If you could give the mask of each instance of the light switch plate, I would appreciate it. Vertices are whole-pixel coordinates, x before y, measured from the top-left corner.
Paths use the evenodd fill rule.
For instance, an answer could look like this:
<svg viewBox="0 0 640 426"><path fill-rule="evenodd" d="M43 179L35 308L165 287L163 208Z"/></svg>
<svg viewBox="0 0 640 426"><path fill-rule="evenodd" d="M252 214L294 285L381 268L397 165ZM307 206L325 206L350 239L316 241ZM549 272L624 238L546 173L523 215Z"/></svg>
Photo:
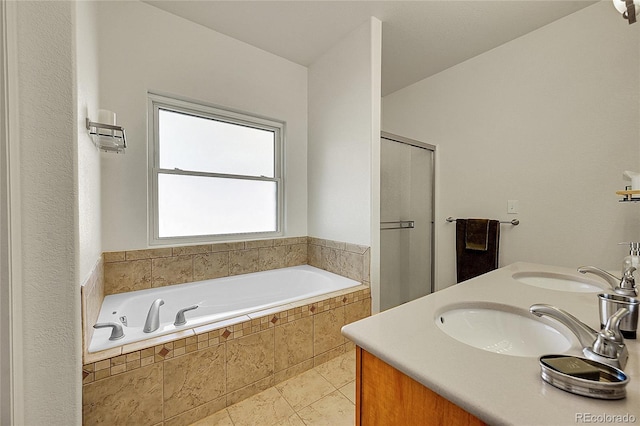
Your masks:
<svg viewBox="0 0 640 426"><path fill-rule="evenodd" d="M517 214L519 213L518 206L518 200L508 200L508 204L507 211L508 214Z"/></svg>

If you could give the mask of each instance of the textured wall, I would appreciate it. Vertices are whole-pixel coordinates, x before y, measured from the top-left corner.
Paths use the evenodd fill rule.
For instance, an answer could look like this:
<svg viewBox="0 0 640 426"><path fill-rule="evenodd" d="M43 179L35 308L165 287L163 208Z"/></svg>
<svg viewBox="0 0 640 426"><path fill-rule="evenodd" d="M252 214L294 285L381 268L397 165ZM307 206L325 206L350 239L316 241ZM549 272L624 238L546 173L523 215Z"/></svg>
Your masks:
<svg viewBox="0 0 640 426"><path fill-rule="evenodd" d="M618 202L615 191L624 187L623 170L640 170L638 162L640 131L638 123L639 99L638 28L625 22L606 1L589 7L384 98L383 130L438 145L439 194L436 213L438 289L455 283L455 225L445 222L446 217L489 217L507 220L517 217L521 222L520 226L502 225L500 265L524 261L572 267L588 264L619 271L625 251L617 242L637 239L639 232L638 205ZM519 199L520 214L507 216L507 202Z"/></svg>
<svg viewBox="0 0 640 426"><path fill-rule="evenodd" d="M22 276L22 298L24 389L25 423L29 425L71 425L81 423L81 378L78 367L81 362L80 294L76 274L76 204L75 165L76 116L74 53L74 35L75 4L70 2L17 2L18 71L20 152L21 206Z"/></svg>
<svg viewBox="0 0 640 426"><path fill-rule="evenodd" d="M271 118L286 121L285 160L285 236L307 236L307 159L307 72L306 68L201 26L177 17L147 4L137 2L99 2L99 20L100 108L114 110L118 115L118 123L126 127L128 147L125 155L102 155L102 229L103 251L147 249L148 212L147 95L148 90L180 96Z"/></svg>

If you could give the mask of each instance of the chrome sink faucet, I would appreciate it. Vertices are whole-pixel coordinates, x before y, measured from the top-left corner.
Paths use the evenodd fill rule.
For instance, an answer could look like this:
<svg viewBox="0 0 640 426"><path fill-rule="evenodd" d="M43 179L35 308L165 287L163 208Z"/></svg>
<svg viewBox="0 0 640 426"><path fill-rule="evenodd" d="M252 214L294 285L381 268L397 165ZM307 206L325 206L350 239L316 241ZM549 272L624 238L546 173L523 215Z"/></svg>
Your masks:
<svg viewBox="0 0 640 426"><path fill-rule="evenodd" d="M619 329L620 322L625 315L630 314L627 308L621 308L608 319L606 324L599 332L594 330L569 313L554 306L543 304L535 304L530 307L530 312L539 317L546 315L556 320L566 326L569 330L575 334L583 348L583 353L586 358L611 365L617 368L623 369L626 365L628 358L628 352Z"/></svg>
<svg viewBox="0 0 640 426"><path fill-rule="evenodd" d="M583 266L578 268L578 272L583 273L581 274L591 273L604 279L611 287L616 294L632 297L637 297L638 295L634 275L636 268L632 266L629 267L624 270L622 278L619 278L599 268L592 266Z"/></svg>
<svg viewBox="0 0 640 426"><path fill-rule="evenodd" d="M151 304L145 323L143 330L146 333L150 333L157 330L159 328L160 320L159 321L160 306L164 304L164 300L159 298Z"/></svg>

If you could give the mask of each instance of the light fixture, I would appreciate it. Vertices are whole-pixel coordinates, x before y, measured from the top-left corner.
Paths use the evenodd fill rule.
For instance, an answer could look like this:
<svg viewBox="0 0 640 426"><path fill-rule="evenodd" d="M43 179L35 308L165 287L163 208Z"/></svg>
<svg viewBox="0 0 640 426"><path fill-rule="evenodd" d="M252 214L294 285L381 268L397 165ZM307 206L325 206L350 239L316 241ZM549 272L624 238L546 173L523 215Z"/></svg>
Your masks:
<svg viewBox="0 0 640 426"><path fill-rule="evenodd" d="M640 0L613 0L614 7L622 14L623 18L627 20L630 25L636 22L636 18L640 13Z"/></svg>
<svg viewBox="0 0 640 426"><path fill-rule="evenodd" d="M88 117L86 120L86 125L94 143L98 148L106 152L124 153L126 146L125 128L116 125L116 113L106 110L98 110L98 122L92 122Z"/></svg>

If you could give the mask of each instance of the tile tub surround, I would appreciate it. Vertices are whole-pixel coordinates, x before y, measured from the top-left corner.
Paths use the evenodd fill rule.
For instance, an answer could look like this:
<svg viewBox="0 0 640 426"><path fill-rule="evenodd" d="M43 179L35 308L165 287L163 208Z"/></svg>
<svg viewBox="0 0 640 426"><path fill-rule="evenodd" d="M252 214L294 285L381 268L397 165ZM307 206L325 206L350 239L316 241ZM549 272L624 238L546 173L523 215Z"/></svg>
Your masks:
<svg viewBox="0 0 640 426"><path fill-rule="evenodd" d="M370 280L369 268L370 262L369 248L365 246L305 236L263 240L221 243L127 251L105 252L91 276L82 288L83 325L88 325L83 327L84 349L84 362L95 361L97 356L88 354L87 348L94 331L92 326L96 321L105 295L235 275L306 264L353 279L369 286ZM113 351L97 355L104 358L116 355Z"/></svg>
<svg viewBox="0 0 640 426"><path fill-rule="evenodd" d="M275 309L252 315L248 320L228 321L220 324L195 328L194 335L160 343L152 347L124 352L120 355L83 365L83 423L154 425L162 422L166 425L187 425L247 398L353 349L353 345L340 334L341 326L369 316L371 303L369 286L359 286L354 290L344 290L305 301L279 312Z"/></svg>

